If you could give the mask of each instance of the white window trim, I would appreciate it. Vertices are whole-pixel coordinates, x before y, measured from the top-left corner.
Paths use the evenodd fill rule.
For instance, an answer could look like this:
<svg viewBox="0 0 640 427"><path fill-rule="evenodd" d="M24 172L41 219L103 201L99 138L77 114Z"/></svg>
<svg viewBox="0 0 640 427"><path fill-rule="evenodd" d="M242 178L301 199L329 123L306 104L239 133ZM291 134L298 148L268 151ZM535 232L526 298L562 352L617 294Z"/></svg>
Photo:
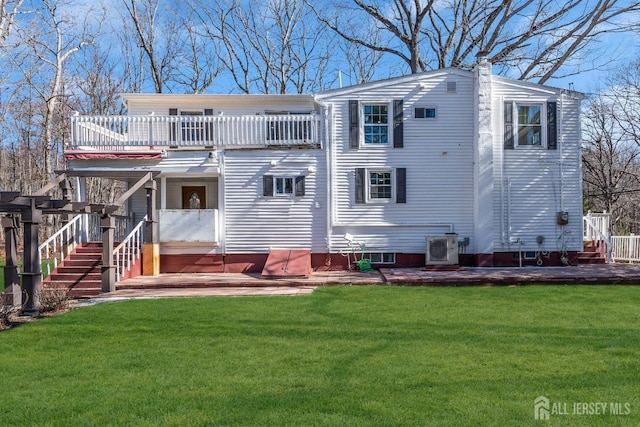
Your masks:
<svg viewBox="0 0 640 427"><path fill-rule="evenodd" d="M380 203L384 204L389 203L395 203L396 197L396 172L395 168L379 167L381 168L369 168L365 169L365 202L368 203L375 204ZM390 173L391 183L391 198L371 198L371 194L370 189L371 189L370 178L370 172L383 173Z"/></svg>
<svg viewBox="0 0 640 427"><path fill-rule="evenodd" d="M385 99L386 100L369 100L359 101L359 121L360 125L359 132L359 148L378 149L382 149L393 148L394 144L393 137L393 101ZM387 126L388 130L387 139L387 143L375 144L369 144L365 143L365 112L364 114L365 105L387 105Z"/></svg>
<svg viewBox="0 0 640 427"><path fill-rule="evenodd" d="M521 150L547 150L547 111L546 102L541 100L513 100L513 107L512 115L513 119L513 143L514 149ZM518 132L519 126L518 119L518 106L540 106L541 110L541 145L519 145Z"/></svg>

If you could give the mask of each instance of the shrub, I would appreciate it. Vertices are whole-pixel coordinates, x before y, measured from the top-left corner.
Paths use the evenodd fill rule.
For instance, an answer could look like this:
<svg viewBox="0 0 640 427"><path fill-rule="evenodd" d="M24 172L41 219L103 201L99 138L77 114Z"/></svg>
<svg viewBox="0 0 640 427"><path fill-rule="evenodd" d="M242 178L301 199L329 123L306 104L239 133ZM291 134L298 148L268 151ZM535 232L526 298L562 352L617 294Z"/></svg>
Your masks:
<svg viewBox="0 0 640 427"><path fill-rule="evenodd" d="M69 290L66 286L47 283L42 288L40 297L41 309L40 307L41 312L50 312L63 311L69 309L69 297L68 299Z"/></svg>
<svg viewBox="0 0 640 427"><path fill-rule="evenodd" d="M13 316L19 311L19 307L14 307L9 304L8 295L1 292L0 297L0 330L4 329L9 328Z"/></svg>

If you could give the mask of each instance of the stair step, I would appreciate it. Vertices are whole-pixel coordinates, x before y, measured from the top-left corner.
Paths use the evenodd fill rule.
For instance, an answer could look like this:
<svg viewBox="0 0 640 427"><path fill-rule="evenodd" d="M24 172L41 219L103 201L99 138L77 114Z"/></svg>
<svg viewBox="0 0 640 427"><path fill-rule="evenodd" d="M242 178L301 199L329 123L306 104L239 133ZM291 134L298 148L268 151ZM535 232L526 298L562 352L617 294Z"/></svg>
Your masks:
<svg viewBox="0 0 640 427"><path fill-rule="evenodd" d="M69 281L77 283L82 281L89 280L93 280L100 281L102 276L100 271L96 272L74 273L53 273L48 276L50 278L49 281L54 282L65 281Z"/></svg>
<svg viewBox="0 0 640 427"><path fill-rule="evenodd" d="M588 257L578 256L577 260L579 265L580 264L606 264L606 259L603 257Z"/></svg>

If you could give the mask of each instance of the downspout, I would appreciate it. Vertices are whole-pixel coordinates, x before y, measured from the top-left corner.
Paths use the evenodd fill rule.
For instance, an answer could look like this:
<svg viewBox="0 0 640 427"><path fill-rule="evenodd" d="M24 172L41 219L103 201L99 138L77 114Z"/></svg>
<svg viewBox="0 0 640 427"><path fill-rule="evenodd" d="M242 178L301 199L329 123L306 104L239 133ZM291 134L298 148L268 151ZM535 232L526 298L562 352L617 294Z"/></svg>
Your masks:
<svg viewBox="0 0 640 427"><path fill-rule="evenodd" d="M333 148L332 137L333 139L333 130L331 126L333 117L332 110L332 105L328 105L316 99L313 100L322 108L322 114L323 134L322 138L325 155L325 185L326 191L325 210L327 214L325 228L326 238L326 249L330 255L332 248L331 240L333 219L333 189L332 187L333 165L332 161L333 157L331 151Z"/></svg>
<svg viewBox="0 0 640 427"><path fill-rule="evenodd" d="M560 157L559 161L560 173L560 181L559 185L560 191L560 210L564 211L563 183L564 181L563 155L564 135L563 123L564 103L564 90L561 90L560 97L560 110L558 127L559 139L559 143L560 147L559 152Z"/></svg>
<svg viewBox="0 0 640 427"><path fill-rule="evenodd" d="M332 151L334 146L333 141L333 131L332 127L333 119L333 110L332 106L327 107L324 103L323 106L324 122L326 126L325 129L325 138L324 138L326 145L325 149L326 175L326 187L327 191L326 200L326 209L327 215L326 222L326 241L327 253L331 255L332 249L332 239L334 210L333 195L333 181L332 177L334 174L333 155Z"/></svg>

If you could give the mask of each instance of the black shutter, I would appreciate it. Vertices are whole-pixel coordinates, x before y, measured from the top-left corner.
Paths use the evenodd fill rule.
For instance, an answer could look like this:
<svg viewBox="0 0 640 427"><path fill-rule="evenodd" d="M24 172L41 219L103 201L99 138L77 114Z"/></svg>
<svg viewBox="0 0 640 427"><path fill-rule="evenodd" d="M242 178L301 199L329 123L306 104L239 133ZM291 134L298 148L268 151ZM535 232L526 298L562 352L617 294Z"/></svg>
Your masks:
<svg viewBox="0 0 640 427"><path fill-rule="evenodd" d="M394 100L393 105L393 144L394 148L403 148L403 100Z"/></svg>
<svg viewBox="0 0 640 427"><path fill-rule="evenodd" d="M357 100L350 100L349 103L349 148L355 149L359 148L359 136L360 132L359 125L359 104Z"/></svg>
<svg viewBox="0 0 640 427"><path fill-rule="evenodd" d="M513 128L513 101L504 102L504 149L514 149Z"/></svg>
<svg viewBox="0 0 640 427"><path fill-rule="evenodd" d="M360 204L365 203L365 168L355 168L355 203Z"/></svg>
<svg viewBox="0 0 640 427"><path fill-rule="evenodd" d="M297 176L295 179L295 196L301 197L305 195L305 176Z"/></svg>
<svg viewBox="0 0 640 427"><path fill-rule="evenodd" d="M177 141L177 127L178 123L173 122L171 123L170 124L170 141L174 142ZM169 115L172 116L177 116L178 114L178 109L176 108L170 108L169 111Z"/></svg>
<svg viewBox="0 0 640 427"><path fill-rule="evenodd" d="M273 182L273 176L271 175L264 175L263 178L263 195L266 196L272 196L274 195Z"/></svg>
<svg viewBox="0 0 640 427"><path fill-rule="evenodd" d="M209 145L213 145L213 139L214 135L213 130L213 122L205 122L205 141L208 143L212 143L210 144L206 144ZM205 109L204 111L204 115L207 116L213 116L213 109Z"/></svg>
<svg viewBox="0 0 640 427"><path fill-rule="evenodd" d="M547 102L547 148L551 150L552 149L557 149L557 106L556 102Z"/></svg>
<svg viewBox="0 0 640 427"><path fill-rule="evenodd" d="M406 203L406 168L396 168L396 203Z"/></svg>

